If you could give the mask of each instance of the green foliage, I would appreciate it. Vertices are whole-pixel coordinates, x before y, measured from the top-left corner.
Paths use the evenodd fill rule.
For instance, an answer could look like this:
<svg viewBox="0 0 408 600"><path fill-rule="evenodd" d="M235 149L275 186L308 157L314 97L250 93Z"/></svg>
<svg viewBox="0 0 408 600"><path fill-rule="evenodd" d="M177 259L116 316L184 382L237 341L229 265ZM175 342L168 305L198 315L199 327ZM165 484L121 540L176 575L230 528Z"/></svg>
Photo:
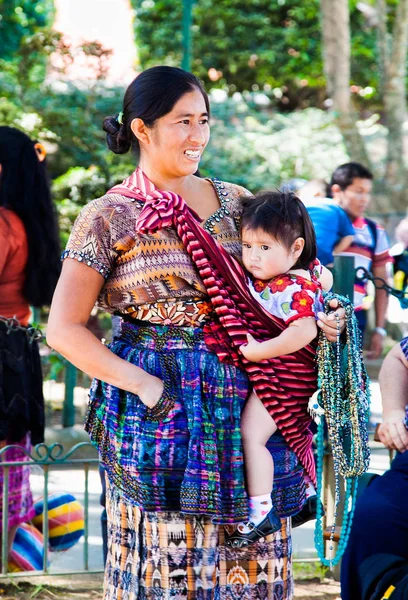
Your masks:
<svg viewBox="0 0 408 600"><path fill-rule="evenodd" d="M86 203L105 194L108 189L121 181L129 175L135 167L135 162L130 155L118 165L112 164L107 173L99 167L95 165L88 168L80 167L74 167L68 170L66 173L54 180L53 185L53 196L56 203L58 213L61 239L61 246L65 247L71 230L75 220L81 209Z"/></svg>
<svg viewBox="0 0 408 600"><path fill-rule="evenodd" d="M216 3L211 0L201 0L194 5L193 46L194 50L193 69L205 82L211 84L217 78L217 85L227 84L232 90L252 89L254 85L276 87L295 77L299 81L305 78L312 84L322 84L320 49L318 30L318 0L310 0L306 6L300 6L296 0L257 0L249 3L238 0L222 0ZM136 10L135 31L141 64L144 68L159 63L179 65L181 61L182 31L182 0L151 0L133 1ZM213 69L213 80L208 74Z"/></svg>
<svg viewBox="0 0 408 600"><path fill-rule="evenodd" d="M1 123L23 129L31 137L51 144L48 165L53 178L62 174L72 167L78 165L86 167L96 164L107 174L110 165L105 146L105 135L102 129L102 121L108 115L117 113L122 101L123 89L107 87L103 80L106 70L106 57L111 53L95 42L83 44L77 51L66 44L59 33L46 29L36 31L31 36L22 39L18 51L12 60L0 61L0 115ZM46 83L37 67L48 58L51 53L58 54L63 66L62 70L73 62L79 53L94 60L94 78L88 87L79 87L70 82Z"/></svg>
<svg viewBox="0 0 408 600"><path fill-rule="evenodd" d="M9 60L15 58L23 38L31 35L40 28L48 27L52 24L54 17L54 4L53 0L0 0L0 41L1 55L3 60Z"/></svg>
<svg viewBox="0 0 408 600"><path fill-rule="evenodd" d="M44 126L55 134L59 150L50 157L50 168L54 177L61 175L73 166L81 165L86 168L92 165L98 165L107 175L109 168L109 163L106 150L105 135L102 129L102 121L108 115L115 114L121 104L122 90L109 88L100 83L96 83L91 89L79 89L72 84L66 84L58 91L50 87L43 87L40 91L31 93L31 102L44 117Z"/></svg>
<svg viewBox="0 0 408 600"><path fill-rule="evenodd" d="M330 115L318 109L310 109L289 114L274 113L268 108L261 108L253 101L260 97L248 94L245 98L238 94L233 97L216 102L216 97L212 97L213 116L210 143L199 166L202 176L213 176L242 185L253 192L279 186L282 182L295 176L307 178L322 177L327 178L336 166L347 160L341 136ZM106 151L105 160L109 167L106 173L99 165L72 168L54 181L53 192L57 207L61 231L62 245L65 246L74 221L80 210L87 202L104 194L108 189L128 176L135 167L135 158L130 154L121 157L120 162Z"/></svg>
<svg viewBox="0 0 408 600"><path fill-rule="evenodd" d="M268 110L255 109L251 104L238 96L218 104L213 101L213 123L210 142L200 166L202 174L208 176L216 176L244 186L254 192L279 186L284 181L293 177L303 177L307 179L318 177L328 177L333 169L347 159L341 135L329 114L317 109L309 109L288 114L272 113Z"/></svg>
<svg viewBox="0 0 408 600"><path fill-rule="evenodd" d="M320 105L324 99L324 85L320 23L320 0L309 0L303 3L296 0L254 0L250 3L239 0L201 0L193 6L193 50L192 71L202 78L207 86L227 87L230 92L262 89L269 92L281 109ZM158 64L180 65L182 56L182 10L183 0L131 0L135 10L135 37L143 69ZM357 6L354 0L351 4L352 55L352 83L363 89L370 86L377 88L377 74L375 50L375 32Z"/></svg>
<svg viewBox="0 0 408 600"><path fill-rule="evenodd" d="M49 29L54 19L54 9L53 0L0 0L0 46L1 50L0 67L0 87L2 94L8 94L18 98L22 98L26 89L31 85L37 85L45 79L47 59L62 37Z"/></svg>

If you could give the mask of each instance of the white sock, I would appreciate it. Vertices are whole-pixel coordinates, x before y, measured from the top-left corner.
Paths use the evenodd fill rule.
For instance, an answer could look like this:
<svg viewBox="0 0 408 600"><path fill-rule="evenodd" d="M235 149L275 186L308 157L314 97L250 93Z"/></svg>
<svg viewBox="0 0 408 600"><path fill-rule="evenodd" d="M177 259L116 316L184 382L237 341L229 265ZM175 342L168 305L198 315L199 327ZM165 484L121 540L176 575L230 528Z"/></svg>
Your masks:
<svg viewBox="0 0 408 600"><path fill-rule="evenodd" d="M252 524L256 526L265 518L272 508L272 503L271 494L263 494L265 495L255 496L249 498L250 512L249 519ZM241 533L248 533L252 530L246 523L242 523L237 527Z"/></svg>
<svg viewBox="0 0 408 600"><path fill-rule="evenodd" d="M314 486L310 480L309 482L306 478L306 499L307 499L312 496L315 496L316 494L316 490Z"/></svg>

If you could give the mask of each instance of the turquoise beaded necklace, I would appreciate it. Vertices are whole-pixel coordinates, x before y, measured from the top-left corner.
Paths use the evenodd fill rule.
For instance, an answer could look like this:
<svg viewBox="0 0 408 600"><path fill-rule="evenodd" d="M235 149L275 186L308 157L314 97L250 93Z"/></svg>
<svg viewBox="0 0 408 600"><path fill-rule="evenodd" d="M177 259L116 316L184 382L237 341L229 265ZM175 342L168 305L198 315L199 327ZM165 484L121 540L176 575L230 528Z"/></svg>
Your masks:
<svg viewBox="0 0 408 600"><path fill-rule="evenodd" d="M370 456L368 441L369 395L369 381L362 356L362 341L352 303L345 297L331 294L327 294L324 301L325 311L330 312L329 302L335 298L345 310L346 327L344 344L340 337L339 318L336 314L337 341L331 344L321 332L317 352L318 383L320 394L319 403L313 398L309 407L318 422L317 443L317 497L322 498L323 474L323 460L325 449L324 423L326 423L329 441L333 458L335 481L334 516L329 545L330 557L326 560L322 521L323 517L320 503L318 502L315 536L315 544L319 558L324 565L332 567L340 561L347 544L353 517L359 476L368 469ZM333 557L333 540L338 514L341 491L341 477L344 481L344 493L345 497L341 531L336 554ZM319 418L324 413L324 419Z"/></svg>

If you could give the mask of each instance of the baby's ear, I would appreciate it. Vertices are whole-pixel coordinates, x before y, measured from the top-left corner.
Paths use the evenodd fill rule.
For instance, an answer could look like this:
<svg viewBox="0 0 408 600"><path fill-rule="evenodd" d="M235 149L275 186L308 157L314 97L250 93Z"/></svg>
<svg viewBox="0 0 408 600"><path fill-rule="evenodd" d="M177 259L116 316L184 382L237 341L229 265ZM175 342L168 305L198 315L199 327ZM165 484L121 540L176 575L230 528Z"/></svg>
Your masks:
<svg viewBox="0 0 408 600"><path fill-rule="evenodd" d="M298 257L300 256L303 250L305 243L305 239L301 237L297 237L299 238L296 238L292 245L292 251L295 256Z"/></svg>

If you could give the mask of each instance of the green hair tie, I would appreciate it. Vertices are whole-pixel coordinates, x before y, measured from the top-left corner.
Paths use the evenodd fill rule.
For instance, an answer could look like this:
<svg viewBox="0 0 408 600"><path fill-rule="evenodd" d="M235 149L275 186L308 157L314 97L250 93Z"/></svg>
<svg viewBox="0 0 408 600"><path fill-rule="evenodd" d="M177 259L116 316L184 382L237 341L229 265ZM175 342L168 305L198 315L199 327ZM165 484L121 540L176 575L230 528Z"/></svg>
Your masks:
<svg viewBox="0 0 408 600"><path fill-rule="evenodd" d="M118 114L116 119L119 125L123 125L123 118L124 114L123 111L120 111L119 114Z"/></svg>

